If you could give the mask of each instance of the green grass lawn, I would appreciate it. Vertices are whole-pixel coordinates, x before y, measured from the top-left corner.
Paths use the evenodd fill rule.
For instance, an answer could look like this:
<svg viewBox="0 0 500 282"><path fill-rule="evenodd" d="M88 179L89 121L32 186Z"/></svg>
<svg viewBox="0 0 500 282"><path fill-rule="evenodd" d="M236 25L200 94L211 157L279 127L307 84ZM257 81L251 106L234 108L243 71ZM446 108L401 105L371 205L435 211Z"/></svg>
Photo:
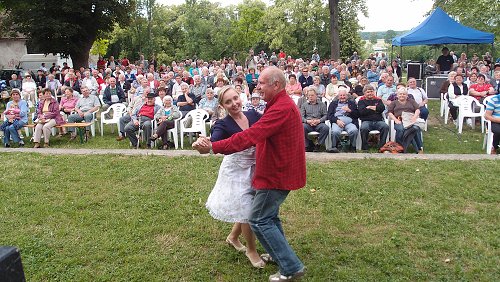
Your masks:
<svg viewBox="0 0 500 282"><path fill-rule="evenodd" d="M214 220L207 213L204 204L215 182L221 157L187 157L171 158L148 156L47 156L7 153L0 155L0 161L7 167L0 183L0 245L13 245L19 247L28 281L267 281L268 276L277 271L277 266L269 265L263 270L253 269L244 255L227 246L224 241L232 225ZM308 268L307 281L498 281L500 274L499 258L500 254L500 195L497 175L500 168L499 161L431 161L417 160L405 161L368 159L361 161L342 161L308 164L308 182L305 188L290 194L281 211L285 231L291 244Z"/></svg>

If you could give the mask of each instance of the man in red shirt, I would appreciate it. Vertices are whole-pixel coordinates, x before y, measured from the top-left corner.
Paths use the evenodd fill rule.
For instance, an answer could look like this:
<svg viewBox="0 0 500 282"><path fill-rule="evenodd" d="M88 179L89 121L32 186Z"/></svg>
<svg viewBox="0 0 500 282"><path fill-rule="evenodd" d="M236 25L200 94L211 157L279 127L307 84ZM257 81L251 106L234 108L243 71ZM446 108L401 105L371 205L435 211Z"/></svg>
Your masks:
<svg viewBox="0 0 500 282"><path fill-rule="evenodd" d="M286 53L282 50L281 49L278 55L278 58L281 59L286 59Z"/></svg>
<svg viewBox="0 0 500 282"><path fill-rule="evenodd" d="M143 131L143 135L146 140L147 148L150 150L151 146L152 124L154 120L159 118L163 116L164 114L163 108L159 105L155 104L155 97L154 93L149 92L149 89L144 92L148 92L147 97L146 103L141 106L134 109L131 116L131 121L125 126L124 130L131 143L133 148L138 148L139 141L136 134L140 127Z"/></svg>
<svg viewBox="0 0 500 282"><path fill-rule="evenodd" d="M192 146L203 154L213 151L215 153L230 154L241 151L252 146L256 145L256 165L252 185L256 190L250 217L250 225L262 245L279 266L280 271L269 277L269 281L291 281L304 275L305 267L292 249L285 238L279 217L279 208L286 198L290 191L302 188L306 183L306 169L303 131L303 127L299 111L292 99L290 99L285 90L286 80L282 71L276 67L267 67L259 76L256 88L267 103L266 110L260 120L247 130L234 134L230 138L212 143L205 137L201 137Z"/></svg>

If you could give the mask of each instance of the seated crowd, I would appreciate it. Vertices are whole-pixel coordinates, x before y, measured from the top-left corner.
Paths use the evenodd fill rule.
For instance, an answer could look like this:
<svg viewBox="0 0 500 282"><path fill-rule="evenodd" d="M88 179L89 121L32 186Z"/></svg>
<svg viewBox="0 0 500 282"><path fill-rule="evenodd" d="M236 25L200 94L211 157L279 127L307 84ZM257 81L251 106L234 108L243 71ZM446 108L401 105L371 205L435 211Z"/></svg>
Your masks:
<svg viewBox="0 0 500 282"><path fill-rule="evenodd" d="M355 52L349 60L322 60L316 51L310 59L294 59L282 52L271 60L263 51L256 55L252 49L242 64L231 58L217 61L189 60L159 65L153 56L148 62L142 54L137 62L132 63L126 58L116 61L112 55L107 61L100 57L95 68L72 69L66 65L61 69L54 65L48 71L43 64L34 78L28 73L23 80L13 77L9 84L16 87L11 92L12 100L7 105L1 129L4 133L4 146L9 147L12 142L24 145L17 131L28 123L29 107L34 107L34 145L38 148L43 134L45 147L49 146L50 132L54 126L67 122L93 121L98 110L104 112L115 104L124 104L128 108L120 120L118 141L128 138L133 148L140 146L136 134L140 130L147 147L151 148L156 139L162 138L162 149L171 148L172 144L168 138L168 130L175 128L175 121L195 109L204 109L213 120L218 116L220 109L216 99L218 90L232 84L240 96L245 110L254 110L263 115L265 104L255 90L259 75L266 66L275 65L283 71L287 80L286 92L295 102L301 113L304 126L305 150L310 151L325 150L329 152L368 150L371 143L379 149L386 143L391 127L395 130L395 141L403 146L405 151L412 144L416 152L423 153L423 144L421 126L416 126L426 121L429 115L427 107L428 98L425 90L417 86L417 79L409 77L405 86L402 81L402 72L399 58L389 61L383 53L372 54L364 61ZM433 70L450 72L449 79L442 87L442 92L447 94L452 118L456 121L458 107L457 96L470 95L477 98L481 104L487 96L498 95L500 79L500 65L496 65L492 76L487 61L468 60L464 53L458 59L443 51L447 59L438 58ZM499 98L495 96L488 104L485 117L491 121L494 134L494 150L498 148ZM68 128L71 141L76 137L74 128ZM311 132L317 132L317 137L312 136ZM65 135L65 130L61 129L60 134ZM184 121L186 127L190 121Z"/></svg>

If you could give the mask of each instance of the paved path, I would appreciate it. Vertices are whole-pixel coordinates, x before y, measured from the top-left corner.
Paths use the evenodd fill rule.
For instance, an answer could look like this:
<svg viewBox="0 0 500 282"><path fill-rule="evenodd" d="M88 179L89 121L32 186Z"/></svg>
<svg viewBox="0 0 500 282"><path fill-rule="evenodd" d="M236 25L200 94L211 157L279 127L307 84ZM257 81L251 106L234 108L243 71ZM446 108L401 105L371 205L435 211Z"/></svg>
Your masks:
<svg viewBox="0 0 500 282"><path fill-rule="evenodd" d="M337 160L351 160L374 159L394 159L405 160L409 159L432 160L500 160L500 155L474 154L424 154L420 155L416 154L390 154L368 153L339 153L335 154L323 153L306 153L306 157L308 161L314 161L325 162ZM123 155L128 155L132 156L137 155L144 156L151 155L172 157L185 156L209 156L207 155L201 155L197 152L193 150L153 150L141 149L137 150L133 149L70 149L48 148L41 148L37 149L29 148L0 148L0 153L36 153L48 155L104 155L108 154Z"/></svg>

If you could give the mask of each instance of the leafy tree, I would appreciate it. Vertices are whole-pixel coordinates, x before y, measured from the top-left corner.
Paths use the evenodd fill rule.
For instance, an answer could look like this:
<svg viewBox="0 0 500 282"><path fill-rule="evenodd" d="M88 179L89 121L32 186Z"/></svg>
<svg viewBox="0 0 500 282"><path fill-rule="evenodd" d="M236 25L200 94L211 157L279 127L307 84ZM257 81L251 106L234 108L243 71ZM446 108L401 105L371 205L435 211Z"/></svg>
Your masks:
<svg viewBox="0 0 500 282"><path fill-rule="evenodd" d="M396 32L393 30L387 30L387 31L384 36L384 42L387 44L391 44L392 40L396 35Z"/></svg>
<svg viewBox="0 0 500 282"><path fill-rule="evenodd" d="M283 0L277 0L274 5L269 8L265 17L265 22L267 27L267 31L265 39L269 44L270 48L275 49L283 48L287 53L293 56L306 55L308 58L316 46L320 55L322 57L329 52L329 37L324 35L329 31L328 17L328 13L321 0L293 0L289 1Z"/></svg>
<svg viewBox="0 0 500 282"><path fill-rule="evenodd" d="M235 8L235 12L238 15L231 25L231 34L229 38L229 42L235 52L242 53L246 53L249 49L257 46L264 38L264 26L262 20L265 14L266 4L259 0L246 0Z"/></svg>
<svg viewBox="0 0 500 282"><path fill-rule="evenodd" d="M377 32L372 32L371 34L370 32L370 36L369 39L370 43L375 44L376 44L378 39Z"/></svg>
<svg viewBox="0 0 500 282"><path fill-rule="evenodd" d="M98 55L103 56L105 55L108 49L109 44L109 40L107 39L99 39L94 42L92 47L90 51L90 54L94 55Z"/></svg>
<svg viewBox="0 0 500 282"><path fill-rule="evenodd" d="M0 0L0 5L6 8L8 16L7 20L12 30L20 32L29 37L28 43L41 52L48 53L60 53L71 56L75 67L88 66L89 52L94 41L102 36L104 32L112 30L115 23L126 24L130 13L135 5L134 0L90 0L68 1L43 1L21 0Z"/></svg>

